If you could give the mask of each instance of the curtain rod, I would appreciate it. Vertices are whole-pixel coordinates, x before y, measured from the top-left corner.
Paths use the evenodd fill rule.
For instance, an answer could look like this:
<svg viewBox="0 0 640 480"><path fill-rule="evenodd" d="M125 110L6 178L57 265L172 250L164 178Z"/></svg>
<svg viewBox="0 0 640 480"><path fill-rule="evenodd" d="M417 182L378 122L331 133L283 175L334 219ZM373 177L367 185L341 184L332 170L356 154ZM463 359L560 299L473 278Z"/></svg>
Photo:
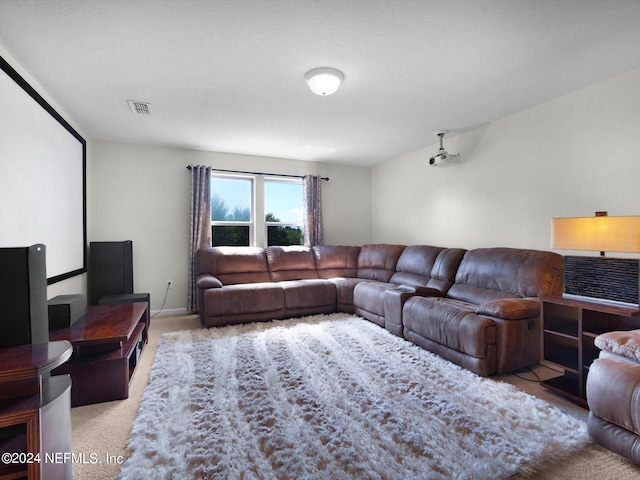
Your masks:
<svg viewBox="0 0 640 480"><path fill-rule="evenodd" d="M304 178L304 175L277 174L260 172L254 172L234 170L218 169L212 168L212 171L229 173L248 174L252 175L271 176L279 177L296 178ZM322 180L328 181L331 179L328 177L321 177ZM190 171L193 167L189 164L186 168Z"/></svg>

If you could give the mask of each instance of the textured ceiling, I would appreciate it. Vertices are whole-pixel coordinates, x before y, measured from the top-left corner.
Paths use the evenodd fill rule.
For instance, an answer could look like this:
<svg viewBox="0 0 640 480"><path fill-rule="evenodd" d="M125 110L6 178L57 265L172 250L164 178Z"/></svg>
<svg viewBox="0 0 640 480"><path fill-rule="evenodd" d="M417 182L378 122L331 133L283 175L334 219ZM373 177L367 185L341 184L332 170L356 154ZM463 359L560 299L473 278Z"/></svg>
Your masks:
<svg viewBox="0 0 640 480"><path fill-rule="evenodd" d="M433 132L444 128L459 133L640 67L640 1L636 0L250 0L0 0L0 44L47 91L89 139L179 147L318 161L371 165L438 142ZM328 97L313 96L302 79L308 70L325 66L338 68L346 77L338 93ZM150 117L131 114L128 99L151 103Z"/></svg>

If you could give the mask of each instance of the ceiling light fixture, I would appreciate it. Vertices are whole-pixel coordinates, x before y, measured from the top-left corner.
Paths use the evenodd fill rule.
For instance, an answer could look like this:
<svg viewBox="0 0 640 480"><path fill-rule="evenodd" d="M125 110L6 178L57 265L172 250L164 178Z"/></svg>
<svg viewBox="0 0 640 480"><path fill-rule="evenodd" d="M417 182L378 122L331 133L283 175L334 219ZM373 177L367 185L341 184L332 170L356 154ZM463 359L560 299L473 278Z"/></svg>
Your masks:
<svg viewBox="0 0 640 480"><path fill-rule="evenodd" d="M318 95L324 96L333 94L339 87L344 79L344 75L338 70L331 68L317 68L308 72L305 76L305 80L312 92Z"/></svg>

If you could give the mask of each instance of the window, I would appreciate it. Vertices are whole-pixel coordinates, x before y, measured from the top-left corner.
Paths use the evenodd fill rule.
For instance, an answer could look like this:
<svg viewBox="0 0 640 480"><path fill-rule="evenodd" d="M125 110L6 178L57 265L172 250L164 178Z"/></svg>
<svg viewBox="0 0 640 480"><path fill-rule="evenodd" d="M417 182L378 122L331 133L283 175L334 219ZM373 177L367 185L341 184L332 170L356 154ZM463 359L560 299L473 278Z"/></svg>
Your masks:
<svg viewBox="0 0 640 480"><path fill-rule="evenodd" d="M219 176L211 177L211 209L212 231L212 246L248 246L253 244L253 221L254 215L253 210L254 186L253 177L241 177Z"/></svg>
<svg viewBox="0 0 640 480"><path fill-rule="evenodd" d="M301 179L270 177L270 178L236 175L211 175L211 218L212 246L293 245L300 245L304 244L303 227L303 199Z"/></svg>
<svg viewBox="0 0 640 480"><path fill-rule="evenodd" d="M300 245L304 244L303 225L303 203L302 184L301 180L265 179L264 184L264 197L265 225L267 245Z"/></svg>

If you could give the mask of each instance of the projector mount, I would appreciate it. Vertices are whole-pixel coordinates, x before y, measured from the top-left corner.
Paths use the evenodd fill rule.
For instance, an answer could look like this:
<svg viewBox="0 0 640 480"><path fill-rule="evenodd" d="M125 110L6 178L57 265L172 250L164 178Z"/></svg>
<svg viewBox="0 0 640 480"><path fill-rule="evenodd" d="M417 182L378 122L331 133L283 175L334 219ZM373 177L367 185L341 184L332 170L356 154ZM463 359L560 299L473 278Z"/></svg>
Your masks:
<svg viewBox="0 0 640 480"><path fill-rule="evenodd" d="M444 150L443 141L444 136L450 132L447 130L439 130L434 133L439 137L440 143L440 147L437 154L429 159L429 165L436 167L445 167L450 165L453 160L459 158L459 154L449 154Z"/></svg>

